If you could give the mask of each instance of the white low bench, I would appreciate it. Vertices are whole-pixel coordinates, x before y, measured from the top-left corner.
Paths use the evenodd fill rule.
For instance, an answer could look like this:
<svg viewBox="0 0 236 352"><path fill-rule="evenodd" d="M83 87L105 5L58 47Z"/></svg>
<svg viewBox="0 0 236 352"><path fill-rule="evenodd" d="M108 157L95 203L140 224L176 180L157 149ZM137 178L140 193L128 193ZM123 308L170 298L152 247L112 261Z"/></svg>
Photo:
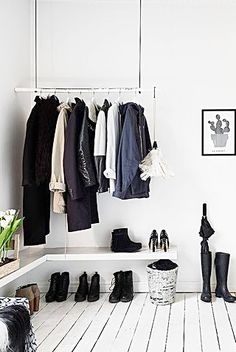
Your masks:
<svg viewBox="0 0 236 352"><path fill-rule="evenodd" d="M173 246L166 252L159 250L156 252L151 252L148 248L144 248L138 252L132 253L112 253L109 247L71 247L66 249L64 248L29 248L25 249L20 252L20 268L12 273L0 279L0 288L19 278L19 277L36 268L48 261L117 261L142 260L149 261L163 259L177 260L177 247Z"/></svg>

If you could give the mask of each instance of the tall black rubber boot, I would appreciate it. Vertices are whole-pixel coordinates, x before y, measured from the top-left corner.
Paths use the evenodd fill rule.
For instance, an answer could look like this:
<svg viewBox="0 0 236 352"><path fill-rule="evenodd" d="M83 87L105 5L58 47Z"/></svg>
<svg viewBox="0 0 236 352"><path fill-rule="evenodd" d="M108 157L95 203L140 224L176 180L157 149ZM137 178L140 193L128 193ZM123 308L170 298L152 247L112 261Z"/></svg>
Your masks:
<svg viewBox="0 0 236 352"><path fill-rule="evenodd" d="M227 287L227 282L229 263L230 255L229 253L217 252L215 256L215 263L216 277L217 283L215 293L217 298L218 297L222 298L227 302L232 303L236 301L236 297L230 294Z"/></svg>
<svg viewBox="0 0 236 352"><path fill-rule="evenodd" d="M128 229L126 228L121 228L117 229L114 229L112 233L111 250L114 252L134 252L139 250L142 248L142 244L139 242L134 242L131 240L130 239L128 235Z"/></svg>
<svg viewBox="0 0 236 352"><path fill-rule="evenodd" d="M212 253L210 252L208 253L201 253L201 267L202 271L203 285L201 297L201 300L205 302L211 302L212 297L211 292L210 280L211 276L212 260Z"/></svg>

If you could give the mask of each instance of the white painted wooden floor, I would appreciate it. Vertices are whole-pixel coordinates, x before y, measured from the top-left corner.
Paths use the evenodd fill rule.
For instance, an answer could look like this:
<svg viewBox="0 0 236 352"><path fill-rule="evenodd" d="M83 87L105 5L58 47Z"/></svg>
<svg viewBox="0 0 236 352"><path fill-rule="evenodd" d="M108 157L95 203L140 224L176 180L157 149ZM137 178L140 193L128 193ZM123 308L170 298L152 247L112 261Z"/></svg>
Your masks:
<svg viewBox="0 0 236 352"><path fill-rule="evenodd" d="M41 300L40 311L31 318L34 326L39 347L37 352L69 352L73 351L80 352L181 352L236 352L236 303L232 304L225 303L222 299L214 298L213 303L209 304L202 302L199 294L177 294L175 303L169 306L156 306L150 303L148 294L139 292L131 303L109 304L108 299L108 294L102 294L99 301L92 303L85 302L79 303L74 303L74 294L70 295L66 302L46 304L43 296Z"/></svg>

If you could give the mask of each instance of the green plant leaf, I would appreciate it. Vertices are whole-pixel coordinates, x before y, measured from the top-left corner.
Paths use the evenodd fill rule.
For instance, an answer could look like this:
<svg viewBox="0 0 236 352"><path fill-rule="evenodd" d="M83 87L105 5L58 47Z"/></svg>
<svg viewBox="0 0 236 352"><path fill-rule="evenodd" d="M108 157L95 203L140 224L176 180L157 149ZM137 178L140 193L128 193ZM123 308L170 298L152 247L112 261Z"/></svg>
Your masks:
<svg viewBox="0 0 236 352"><path fill-rule="evenodd" d="M17 212L14 217L12 222L0 233L0 251L2 250L4 246L7 246L7 242L8 244L11 240L16 231L19 229L23 222L23 218L17 219L19 212Z"/></svg>

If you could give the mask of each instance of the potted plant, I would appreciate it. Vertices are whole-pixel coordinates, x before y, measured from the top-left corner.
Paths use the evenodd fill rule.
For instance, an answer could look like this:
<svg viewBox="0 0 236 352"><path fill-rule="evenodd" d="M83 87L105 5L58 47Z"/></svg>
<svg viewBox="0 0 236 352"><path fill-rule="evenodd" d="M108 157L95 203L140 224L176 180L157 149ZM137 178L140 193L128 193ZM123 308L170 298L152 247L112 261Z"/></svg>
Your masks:
<svg viewBox="0 0 236 352"><path fill-rule="evenodd" d="M229 125L229 121L225 119L223 119L221 122L220 116L218 113L216 116L216 125L214 121L208 121L208 122L210 125L210 129L215 132L215 134L211 134L211 138L215 147L225 147L227 143L228 138L228 134L230 131ZM222 125L222 121L225 123L225 127L223 129Z"/></svg>
<svg viewBox="0 0 236 352"><path fill-rule="evenodd" d="M17 230L22 226L23 218L19 218L19 212L14 209L9 209L4 212L0 210L0 278L18 269L19 267L19 255L18 257L19 249L19 236L15 234ZM14 256L8 256L9 250L14 250ZM14 236L14 241L12 240Z"/></svg>

